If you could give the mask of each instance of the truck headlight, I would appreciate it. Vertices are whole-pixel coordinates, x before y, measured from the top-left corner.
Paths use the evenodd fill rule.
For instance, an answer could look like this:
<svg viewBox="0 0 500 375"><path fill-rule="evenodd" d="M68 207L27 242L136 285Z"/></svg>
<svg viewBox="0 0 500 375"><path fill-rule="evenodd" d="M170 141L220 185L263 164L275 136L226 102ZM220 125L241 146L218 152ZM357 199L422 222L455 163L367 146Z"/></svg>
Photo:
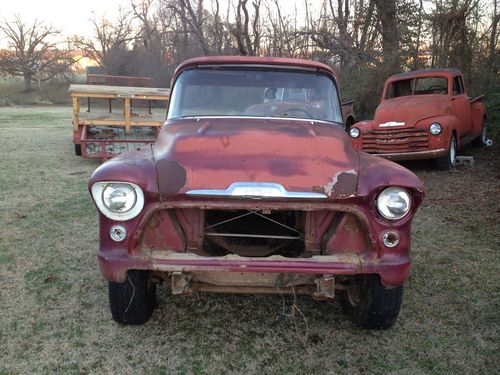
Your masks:
<svg viewBox="0 0 500 375"><path fill-rule="evenodd" d="M409 212L410 208L410 196L406 190L402 188L396 187L389 187L382 191L377 198L376 203L377 208L379 212L384 218L392 220L397 220L402 218Z"/></svg>
<svg viewBox="0 0 500 375"><path fill-rule="evenodd" d="M142 189L137 185L132 183L116 182L96 182L91 189L93 198L97 206L101 213L110 219L118 221L122 221L129 220L137 216L142 210L144 206L144 195Z"/></svg>
<svg viewBox="0 0 500 375"><path fill-rule="evenodd" d="M354 127L350 129L350 135L352 138L356 138L359 137L360 133L360 130L358 128Z"/></svg>
<svg viewBox="0 0 500 375"><path fill-rule="evenodd" d="M432 123L429 128L430 133L434 135L437 135L441 133L442 129L441 125L438 123Z"/></svg>

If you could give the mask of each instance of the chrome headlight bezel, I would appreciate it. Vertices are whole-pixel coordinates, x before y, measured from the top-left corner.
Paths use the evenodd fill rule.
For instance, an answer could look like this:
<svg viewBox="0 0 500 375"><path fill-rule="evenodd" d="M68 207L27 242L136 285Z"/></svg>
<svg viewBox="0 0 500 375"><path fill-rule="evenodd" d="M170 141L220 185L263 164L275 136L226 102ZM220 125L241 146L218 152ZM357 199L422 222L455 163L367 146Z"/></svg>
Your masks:
<svg viewBox="0 0 500 375"><path fill-rule="evenodd" d="M442 127L440 123L434 122L429 127L429 132L433 135L437 135L441 134L442 130Z"/></svg>
<svg viewBox="0 0 500 375"><path fill-rule="evenodd" d="M349 132L350 136L353 138L358 138L360 136L360 132L359 128L355 127L352 127Z"/></svg>
<svg viewBox="0 0 500 375"><path fill-rule="evenodd" d="M376 204L377 210L382 217L389 220L399 220L405 217L410 212L411 208L411 197L407 190L399 187L388 187L379 193L376 200ZM398 200L403 203L405 207L398 213L392 212L398 209L393 206L391 211L390 205L391 201L395 204L396 200Z"/></svg>
<svg viewBox="0 0 500 375"><path fill-rule="evenodd" d="M141 188L137 185L133 183L117 181L105 181L94 183L91 188L92 196L100 212L109 219L117 221L124 221L129 220L137 216L142 210L144 206L144 194ZM121 212L113 209L107 204L104 196L106 189L110 189L114 188L117 190L121 188L130 192L130 198L134 201L127 210Z"/></svg>

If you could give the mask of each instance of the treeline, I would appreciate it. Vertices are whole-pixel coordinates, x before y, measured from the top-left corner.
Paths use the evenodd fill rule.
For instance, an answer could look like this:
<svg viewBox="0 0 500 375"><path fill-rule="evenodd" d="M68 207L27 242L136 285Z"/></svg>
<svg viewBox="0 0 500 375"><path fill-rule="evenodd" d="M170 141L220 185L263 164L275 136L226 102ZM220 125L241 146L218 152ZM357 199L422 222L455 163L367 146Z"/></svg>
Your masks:
<svg viewBox="0 0 500 375"><path fill-rule="evenodd" d="M319 60L333 66L339 74L343 99L355 99L357 112L363 117L372 111L378 102L383 81L392 73L425 68L450 67L461 69L465 74L471 93L500 91L499 0L316 0L137 0L131 0L129 7L121 10L117 20L99 16L92 20L93 38L74 37L71 41L72 48L80 50L103 66L108 74L150 76L156 86L169 86L170 77L179 62L190 57L204 55L251 55L296 57Z"/></svg>

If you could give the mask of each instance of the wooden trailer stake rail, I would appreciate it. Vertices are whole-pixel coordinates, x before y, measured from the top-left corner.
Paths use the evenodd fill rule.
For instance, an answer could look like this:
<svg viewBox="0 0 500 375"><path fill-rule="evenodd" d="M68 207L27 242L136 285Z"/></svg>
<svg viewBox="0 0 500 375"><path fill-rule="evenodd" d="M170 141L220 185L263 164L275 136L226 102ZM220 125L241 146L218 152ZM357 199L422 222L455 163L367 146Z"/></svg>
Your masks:
<svg viewBox="0 0 500 375"><path fill-rule="evenodd" d="M68 90L72 98L73 108L73 139L76 154L85 157L101 157L105 154L106 158L114 155L102 152L100 156L86 154L86 147L87 143L97 144L101 142L101 148L113 142L109 139L103 140L97 136L92 139L87 138L89 126L96 128L106 126L125 128L125 133L131 135L126 137L128 142L134 143L132 127L150 127L154 128L154 134L158 134L158 129L163 125L166 115L166 105L162 105L162 108L157 108L156 113L152 113L151 101L159 101L168 102L171 90L164 88L138 87L73 84ZM89 106L86 112L81 112L81 100L86 100L90 103L90 99L103 99L108 101L109 108L105 106L98 107L97 111L91 112ZM122 103L122 112L112 112L111 104L114 99ZM148 101L147 106L141 108L144 113L139 113L138 108L132 108L139 101ZM153 142L140 139L139 142ZM115 142L124 142L120 138Z"/></svg>

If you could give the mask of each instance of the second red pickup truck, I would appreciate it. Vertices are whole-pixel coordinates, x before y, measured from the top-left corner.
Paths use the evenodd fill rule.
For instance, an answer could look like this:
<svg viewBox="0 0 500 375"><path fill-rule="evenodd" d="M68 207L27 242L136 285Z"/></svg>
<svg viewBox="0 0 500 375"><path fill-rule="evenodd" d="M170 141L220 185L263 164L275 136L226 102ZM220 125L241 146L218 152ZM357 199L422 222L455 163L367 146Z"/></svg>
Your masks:
<svg viewBox="0 0 500 375"><path fill-rule="evenodd" d="M433 69L392 75L386 82L381 102L377 108L373 119L356 123L350 130L350 134L354 148L393 160L435 159L438 169L448 169L455 166L457 151L466 144L473 141L479 147L487 142L485 106L481 96L474 98L469 97L466 91L462 73L454 69Z"/></svg>

